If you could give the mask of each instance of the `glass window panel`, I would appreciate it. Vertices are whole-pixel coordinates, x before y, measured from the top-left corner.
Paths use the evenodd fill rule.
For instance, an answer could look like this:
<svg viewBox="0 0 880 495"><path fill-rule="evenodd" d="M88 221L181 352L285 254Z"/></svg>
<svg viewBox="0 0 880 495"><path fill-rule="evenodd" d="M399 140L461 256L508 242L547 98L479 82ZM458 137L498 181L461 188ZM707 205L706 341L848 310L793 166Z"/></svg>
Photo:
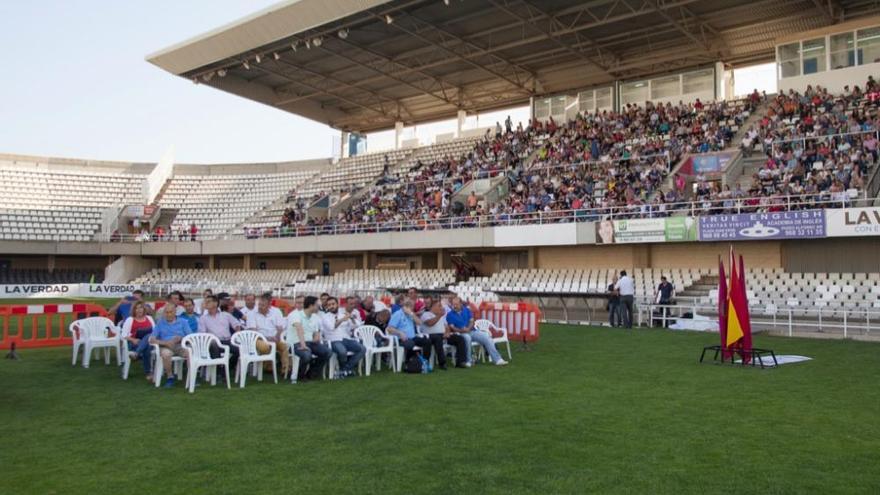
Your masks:
<svg viewBox="0 0 880 495"><path fill-rule="evenodd" d="M648 99L648 81L638 81L636 82L626 83L621 86L621 103L625 105L627 103L641 105Z"/></svg>
<svg viewBox="0 0 880 495"><path fill-rule="evenodd" d="M683 94L690 94L709 91L713 91L714 87L714 72L711 68L705 70L697 71L683 74L682 90Z"/></svg>
<svg viewBox="0 0 880 495"><path fill-rule="evenodd" d="M825 39L823 38L812 39L803 41L802 46L802 50L803 74L812 74L818 72L822 72L826 70L826 54Z"/></svg>
<svg viewBox="0 0 880 495"><path fill-rule="evenodd" d="M799 60L800 42L790 43L791 44L781 45L778 48L778 59L781 61L795 60Z"/></svg>
<svg viewBox="0 0 880 495"><path fill-rule="evenodd" d="M651 83L651 99L668 98L678 96L681 92L680 78L678 75L672 76L653 79Z"/></svg>
<svg viewBox="0 0 880 495"><path fill-rule="evenodd" d="M854 37L852 32L834 34L830 38L830 56L831 70L854 66L855 62Z"/></svg>
<svg viewBox="0 0 880 495"><path fill-rule="evenodd" d="M790 61L784 61L779 64L780 77L783 78L798 76L800 75L800 62L797 60L792 60Z"/></svg>
<svg viewBox="0 0 880 495"><path fill-rule="evenodd" d="M594 95L594 91L585 91L579 93L578 98L578 110L582 113L586 113L591 112L595 109Z"/></svg>
<svg viewBox="0 0 880 495"><path fill-rule="evenodd" d="M538 119L545 120L549 117L550 113L550 99L540 99L535 101L535 117Z"/></svg>
<svg viewBox="0 0 880 495"><path fill-rule="evenodd" d="M607 88L599 89L595 91L596 103L596 108L601 109L612 108L612 88Z"/></svg>
<svg viewBox="0 0 880 495"><path fill-rule="evenodd" d="M880 27L858 30L857 33L857 50L859 55L858 60L859 65L874 63L880 63Z"/></svg>

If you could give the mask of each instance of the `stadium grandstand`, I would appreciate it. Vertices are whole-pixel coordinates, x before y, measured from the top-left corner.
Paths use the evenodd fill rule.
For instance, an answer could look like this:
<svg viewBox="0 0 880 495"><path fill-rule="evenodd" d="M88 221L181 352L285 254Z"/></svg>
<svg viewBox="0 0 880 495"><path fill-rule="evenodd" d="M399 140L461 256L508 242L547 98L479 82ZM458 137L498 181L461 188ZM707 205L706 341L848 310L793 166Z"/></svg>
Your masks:
<svg viewBox="0 0 880 495"><path fill-rule="evenodd" d="M585 371L561 357L542 362L544 349L580 346L581 326L622 335L621 327L642 329L649 344L617 343L606 354L601 341L577 359L601 361L607 372L644 350L645 361L662 361L679 335L703 345L728 331L732 293L739 282L755 338L834 361L849 360L849 345L876 345L880 319L880 2L874 0L444 0L287 0L238 21L146 56L146 62L178 78L327 125L340 134L333 157L266 163L177 163L170 152L153 164L0 154L0 290L10 302L0 348L73 345L73 362L89 367L93 350L77 328L54 339L48 326L23 339L24 315L57 313L69 303L82 304L76 315L109 317L118 338L103 332L106 363L113 354L125 378L142 370L152 385L174 387L176 375L195 396L221 397L217 380L263 391L264 371L284 383L338 379L395 371L477 367L481 358L518 374L529 363L548 367L525 381L543 412L569 417L565 407L590 409L556 387ZM149 343L132 325L195 315L195 336L210 334L213 341L183 338L191 350ZM584 491L660 492L721 491L704 478L688 489L686 477L656 485L664 467L649 466L651 480L604 480ZM505 387L505 398L490 398L494 415L515 410L512 425L530 435L529 407L521 405L516 383L483 379L480 388ZM734 69L774 62L776 91L734 92ZM433 395L373 389L365 393L346 383L337 400L437 401ZM562 475L547 486L520 479L510 492L576 493L582 489ZM404 139L406 128L451 121L456 129L428 140ZM781 492L829 492L827 481L801 481L791 466ZM322 438L343 446L378 427L371 418L365 431L323 429ZM527 108L528 119L471 124L470 117ZM246 329L258 329L271 305L280 311L269 331L244 343ZM346 410L345 422L399 411L391 408ZM463 481L461 485L429 485L424 492L479 491L483 486ZM532 446L510 439L509 432L489 437L497 446L514 445L515 458ZM376 132L394 132L389 149L364 150ZM333 320L311 337L311 308L319 308ZM481 403L475 389L456 389L450 404ZM450 319L465 312L476 333L462 337ZM770 403L780 382L760 387L750 401ZM538 341L540 326L566 332L566 341ZM566 452L551 450L542 470L558 462L570 471ZM745 464L772 480L771 457ZM662 368L640 369L639 387L669 371ZM859 474L853 493L880 480L875 471ZM714 366L711 380L692 388L726 389ZM651 396L654 389L622 388L611 395ZM700 435L715 435L719 425L701 423ZM823 414L815 416L783 425L793 431ZM652 409L672 416L665 396ZM776 410L763 409L749 421L772 418ZM414 334L394 331L413 317ZM751 485L774 491L775 482L750 480ZM605 418L570 415L580 425ZM707 416L692 403L682 415ZM233 421L250 421L243 403ZM602 473L616 468L606 458L597 465ZM213 332L214 318L226 318L223 331ZM323 422L342 410L319 409ZM797 382L798 400L813 393ZM429 428L453 422L431 416ZM308 476L311 487L331 478ZM456 464L455 476L475 475ZM695 392L681 381L675 393ZM390 488L370 482L368 493ZM738 450L755 447L736 437ZM816 445L808 455L829 457ZM321 456L342 455L319 446ZM316 439L300 430L292 438ZM391 493L408 491L393 483Z"/></svg>

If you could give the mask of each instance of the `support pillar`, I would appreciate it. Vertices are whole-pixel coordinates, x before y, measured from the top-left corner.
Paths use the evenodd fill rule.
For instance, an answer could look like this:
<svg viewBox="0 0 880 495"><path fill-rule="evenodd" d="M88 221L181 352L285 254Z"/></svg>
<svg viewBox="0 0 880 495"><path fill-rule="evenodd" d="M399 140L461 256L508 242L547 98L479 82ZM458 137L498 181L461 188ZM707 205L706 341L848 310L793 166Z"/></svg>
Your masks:
<svg viewBox="0 0 880 495"><path fill-rule="evenodd" d="M395 144L394 149L400 149L401 142L401 138L403 131L404 126L403 122L399 121L395 123Z"/></svg>
<svg viewBox="0 0 880 495"><path fill-rule="evenodd" d="M462 131L465 124L467 114L465 110L459 110L457 113L457 127L456 138L462 138Z"/></svg>
<svg viewBox="0 0 880 495"><path fill-rule="evenodd" d="M365 251L362 255L362 269L366 269L370 268L369 263L369 253Z"/></svg>
<svg viewBox="0 0 880 495"><path fill-rule="evenodd" d="M532 247L528 249L527 253L528 255L528 268L532 269L537 268L537 262L538 262L537 258L538 258L536 248Z"/></svg>
<svg viewBox="0 0 880 495"><path fill-rule="evenodd" d="M306 265L305 260L305 254L301 254L299 260L299 269L301 270L305 270Z"/></svg>
<svg viewBox="0 0 880 495"><path fill-rule="evenodd" d="M443 264L444 256L444 250L442 249L438 249L437 252L437 264L436 268L438 269L442 269L444 268Z"/></svg>
<svg viewBox="0 0 880 495"><path fill-rule="evenodd" d="M215 255L209 255L208 260L208 264L207 268L211 270L215 269Z"/></svg>
<svg viewBox="0 0 880 495"><path fill-rule="evenodd" d="M164 269L166 270L170 268L169 256L165 255L166 256L162 256L162 269Z"/></svg>
<svg viewBox="0 0 880 495"><path fill-rule="evenodd" d="M55 271L56 264L56 259L55 255L50 254L47 258L47 269L50 273Z"/></svg>
<svg viewBox="0 0 880 495"><path fill-rule="evenodd" d="M247 271L252 269L252 255L250 254L246 254L244 255L243 264L243 269Z"/></svg>
<svg viewBox="0 0 880 495"><path fill-rule="evenodd" d="M341 131L340 147L339 154L339 158L346 158L348 155L348 145L349 137L350 133L346 131Z"/></svg>

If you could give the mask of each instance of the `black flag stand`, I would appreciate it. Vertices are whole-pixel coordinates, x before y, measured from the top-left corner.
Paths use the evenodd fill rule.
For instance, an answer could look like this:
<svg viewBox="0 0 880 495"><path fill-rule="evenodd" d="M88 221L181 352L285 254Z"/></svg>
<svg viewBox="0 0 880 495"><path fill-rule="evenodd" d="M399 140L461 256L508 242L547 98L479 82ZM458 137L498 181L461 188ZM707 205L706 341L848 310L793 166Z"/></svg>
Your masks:
<svg viewBox="0 0 880 495"><path fill-rule="evenodd" d="M519 351L525 352L529 352L533 350L532 349L529 345L526 339L525 333L522 334L522 338L521 347L520 345Z"/></svg>

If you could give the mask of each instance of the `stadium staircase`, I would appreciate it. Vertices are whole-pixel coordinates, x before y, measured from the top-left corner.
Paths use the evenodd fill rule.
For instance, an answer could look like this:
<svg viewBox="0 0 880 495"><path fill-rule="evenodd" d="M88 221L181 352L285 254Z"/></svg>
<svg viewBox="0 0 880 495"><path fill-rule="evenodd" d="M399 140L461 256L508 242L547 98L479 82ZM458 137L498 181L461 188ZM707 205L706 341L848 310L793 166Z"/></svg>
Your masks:
<svg viewBox="0 0 880 495"><path fill-rule="evenodd" d="M702 299L709 297L710 291L718 288L719 279L718 275L703 275L699 279L694 281L691 285L686 287L683 291L677 293L676 296L679 304L689 304L695 301L698 302Z"/></svg>

